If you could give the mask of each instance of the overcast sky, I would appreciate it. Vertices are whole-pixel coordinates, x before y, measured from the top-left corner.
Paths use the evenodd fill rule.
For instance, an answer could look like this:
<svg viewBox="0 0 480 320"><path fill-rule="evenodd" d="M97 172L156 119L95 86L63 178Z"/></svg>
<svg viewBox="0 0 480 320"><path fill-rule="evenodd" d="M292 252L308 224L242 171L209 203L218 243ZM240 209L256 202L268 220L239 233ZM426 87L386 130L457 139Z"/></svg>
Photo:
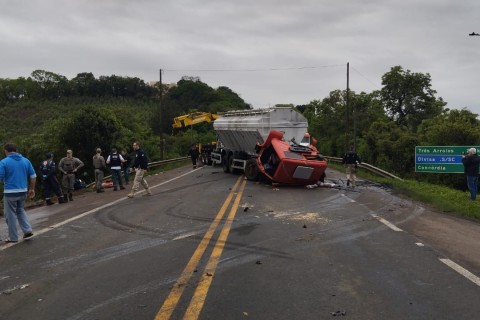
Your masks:
<svg viewBox="0 0 480 320"><path fill-rule="evenodd" d="M163 83L177 82L183 76L195 76L212 87L227 86L256 108L282 103L304 104L327 97L330 91L346 88L347 61L350 63L350 89L356 92L370 92L381 88L381 77L394 66L401 65L404 69L431 75L433 90L448 103L447 107L457 109L466 108L480 114L480 36L467 36L472 32L480 33L480 0L362 0L298 0L292 1L276 0L138 0L134 1L118 0L0 0L0 78L29 77L32 71L39 69L54 72L70 79L82 72L92 72L96 77L113 75L138 77L146 81L159 80L159 69L163 69Z"/></svg>

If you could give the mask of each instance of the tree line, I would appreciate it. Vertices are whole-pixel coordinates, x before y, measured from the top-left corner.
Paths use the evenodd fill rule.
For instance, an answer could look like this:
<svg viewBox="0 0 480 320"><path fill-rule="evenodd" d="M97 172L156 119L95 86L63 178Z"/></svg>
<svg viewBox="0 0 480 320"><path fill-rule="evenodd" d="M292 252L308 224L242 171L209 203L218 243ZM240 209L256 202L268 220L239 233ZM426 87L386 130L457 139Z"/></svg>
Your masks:
<svg viewBox="0 0 480 320"><path fill-rule="evenodd" d="M474 146L480 143L480 123L477 115L466 108L458 109L446 108L447 104L431 86L431 75L404 70L401 66L395 66L382 76L382 88L370 93L339 90L331 92L329 96L321 100L315 100L301 107L309 121L309 129L319 142L318 148L324 155L342 156L352 144L364 161L405 178L411 178L438 184L442 184L460 189L467 188L462 174L415 173L415 146L427 145L440 146L453 146L457 145Z"/></svg>
<svg viewBox="0 0 480 320"><path fill-rule="evenodd" d="M0 79L0 119L4 124L0 130L0 139L1 143L12 142L17 144L20 152L29 158L36 168L47 152L53 152L57 161L64 156L67 149L73 149L75 157L80 158L85 164L84 172L92 179L93 167L91 160L98 146L107 153L114 147L132 154L131 141L139 141L149 157L153 161L177 157L186 155L192 142L210 143L215 140L215 135L209 126L199 125L191 132L172 136L172 119L177 116L197 111L218 112L251 108L237 94L227 87L213 88L193 77L184 77L174 86L149 85L137 78L110 76L101 76L96 80L91 73L83 73L68 81L64 76L41 70L35 70L29 78L7 79Z"/></svg>
<svg viewBox="0 0 480 320"><path fill-rule="evenodd" d="M42 70L35 70L29 78L0 79L0 119L4 125L0 130L0 142L14 141L36 166L47 151L53 151L58 157L63 156L66 149L73 149L75 155L87 163L86 171L92 170L90 161L96 146L108 151L113 147L131 152L130 145L133 140L139 140L152 160L185 156L190 143L208 143L216 139L210 125L203 124L197 125L187 131L172 135L172 119L177 116L197 111L217 113L230 110L249 109L249 105L227 86L213 88L194 77L184 77L174 86L149 85L139 78L115 76L101 76L97 79L90 73L81 73L70 80L61 75ZM414 148L418 145L477 145L480 138L478 115L466 109L450 109L431 86L431 75L404 70L401 66L394 66L382 78L382 89L367 93L340 89L331 92L328 96L297 107L309 120L309 131L318 141L318 148L322 154L341 157L348 147L353 145L364 161L400 176L453 186L460 189L465 187L463 175L414 173Z"/></svg>

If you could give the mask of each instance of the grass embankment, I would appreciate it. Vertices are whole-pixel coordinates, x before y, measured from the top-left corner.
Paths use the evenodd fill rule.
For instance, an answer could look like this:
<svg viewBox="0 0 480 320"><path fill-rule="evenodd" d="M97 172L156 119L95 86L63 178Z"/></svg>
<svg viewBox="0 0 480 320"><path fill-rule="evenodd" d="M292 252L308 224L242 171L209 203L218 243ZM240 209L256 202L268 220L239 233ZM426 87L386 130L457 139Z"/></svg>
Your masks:
<svg viewBox="0 0 480 320"><path fill-rule="evenodd" d="M402 181L394 179L386 178L375 175L364 169L360 168L357 174L361 178L386 185L392 189L392 191L408 197L414 200L422 201L438 211L454 214L473 219L480 222L480 197L475 201L470 200L470 193L457 190L443 186L426 183L407 179ZM330 163L329 167L342 171L345 170L343 166L337 163Z"/></svg>

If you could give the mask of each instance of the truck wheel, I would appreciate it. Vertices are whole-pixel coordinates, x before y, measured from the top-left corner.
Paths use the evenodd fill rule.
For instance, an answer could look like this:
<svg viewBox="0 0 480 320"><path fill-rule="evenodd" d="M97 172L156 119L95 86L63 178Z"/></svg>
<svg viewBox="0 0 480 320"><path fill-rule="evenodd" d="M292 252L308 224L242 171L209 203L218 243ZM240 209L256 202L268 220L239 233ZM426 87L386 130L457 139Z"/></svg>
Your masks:
<svg viewBox="0 0 480 320"><path fill-rule="evenodd" d="M222 157L222 161L223 171L226 173L230 173L230 161L231 155L224 155L226 156Z"/></svg>
<svg viewBox="0 0 480 320"><path fill-rule="evenodd" d="M255 160L256 159L249 159L246 164L245 167L245 176L248 180L253 181L257 181L259 177L259 171L257 163Z"/></svg>
<svg viewBox="0 0 480 320"><path fill-rule="evenodd" d="M228 164L229 172L233 174L237 174L239 173L238 171L240 170L233 168L232 169L233 163L235 161L233 161L235 157L234 158L234 154L230 154L228 158Z"/></svg>

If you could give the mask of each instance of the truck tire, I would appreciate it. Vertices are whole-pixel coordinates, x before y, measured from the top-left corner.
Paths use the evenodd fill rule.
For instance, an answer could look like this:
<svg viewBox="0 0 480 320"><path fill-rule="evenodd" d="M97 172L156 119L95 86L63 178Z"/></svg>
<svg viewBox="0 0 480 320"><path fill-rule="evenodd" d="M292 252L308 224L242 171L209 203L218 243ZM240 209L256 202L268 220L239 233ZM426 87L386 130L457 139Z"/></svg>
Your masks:
<svg viewBox="0 0 480 320"><path fill-rule="evenodd" d="M247 179L248 180L253 181L257 181L259 177L259 171L257 163L255 159L249 159L246 164L245 167L245 176Z"/></svg>
<svg viewBox="0 0 480 320"><path fill-rule="evenodd" d="M230 154L224 154L226 155L222 156L222 163L223 171L226 173L230 173L230 158L234 155Z"/></svg>
<svg viewBox="0 0 480 320"><path fill-rule="evenodd" d="M231 153L228 158L228 164L229 172L233 174L239 174L240 172L240 170L235 168L232 168L234 161L233 161L235 158L235 154Z"/></svg>

